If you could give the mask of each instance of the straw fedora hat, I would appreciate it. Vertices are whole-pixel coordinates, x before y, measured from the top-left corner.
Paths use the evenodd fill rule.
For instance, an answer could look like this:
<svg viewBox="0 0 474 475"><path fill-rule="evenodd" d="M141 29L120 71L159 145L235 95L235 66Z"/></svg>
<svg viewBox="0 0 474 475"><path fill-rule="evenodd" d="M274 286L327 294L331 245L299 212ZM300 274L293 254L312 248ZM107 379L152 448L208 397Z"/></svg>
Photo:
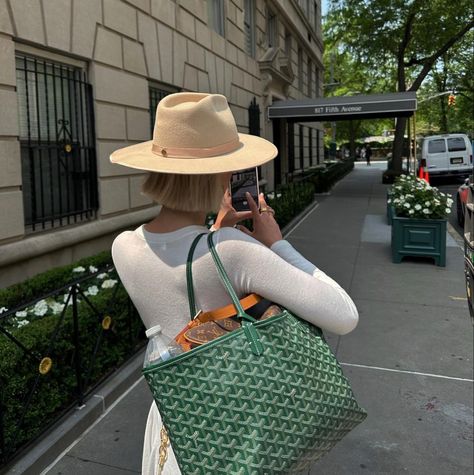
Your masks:
<svg viewBox="0 0 474 475"><path fill-rule="evenodd" d="M158 104L153 136L153 140L133 145L114 151L110 157L111 162L133 168L155 172L181 174L210 174L237 171L261 165L273 159L278 153L276 146L262 137L237 132L235 121L225 96L217 94L185 92L171 94L162 99Z"/></svg>

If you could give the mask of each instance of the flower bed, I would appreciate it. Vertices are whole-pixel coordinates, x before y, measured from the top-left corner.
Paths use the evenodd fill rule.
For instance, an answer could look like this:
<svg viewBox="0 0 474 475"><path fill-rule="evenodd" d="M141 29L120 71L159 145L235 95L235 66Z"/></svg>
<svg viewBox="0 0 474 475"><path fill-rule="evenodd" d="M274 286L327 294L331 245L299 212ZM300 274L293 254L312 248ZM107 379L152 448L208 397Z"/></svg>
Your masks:
<svg viewBox="0 0 474 475"><path fill-rule="evenodd" d="M397 216L401 217L425 219L444 219L451 212L451 208L453 201L449 195L438 190L437 188L430 185L424 180L411 175L402 175L396 179L394 184L388 192L388 198L387 203L392 205L395 211Z"/></svg>

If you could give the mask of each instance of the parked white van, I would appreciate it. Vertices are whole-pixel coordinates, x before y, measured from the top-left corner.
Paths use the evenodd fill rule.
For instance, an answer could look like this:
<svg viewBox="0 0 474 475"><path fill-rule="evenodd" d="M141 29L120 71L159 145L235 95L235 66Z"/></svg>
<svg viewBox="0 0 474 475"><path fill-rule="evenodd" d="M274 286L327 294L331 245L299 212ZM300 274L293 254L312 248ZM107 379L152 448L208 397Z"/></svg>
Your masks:
<svg viewBox="0 0 474 475"><path fill-rule="evenodd" d="M422 144L421 159L420 165L426 167L431 177L451 176L468 177L472 172L472 164L473 156L472 145L467 135L463 134L445 134L433 136L425 137Z"/></svg>

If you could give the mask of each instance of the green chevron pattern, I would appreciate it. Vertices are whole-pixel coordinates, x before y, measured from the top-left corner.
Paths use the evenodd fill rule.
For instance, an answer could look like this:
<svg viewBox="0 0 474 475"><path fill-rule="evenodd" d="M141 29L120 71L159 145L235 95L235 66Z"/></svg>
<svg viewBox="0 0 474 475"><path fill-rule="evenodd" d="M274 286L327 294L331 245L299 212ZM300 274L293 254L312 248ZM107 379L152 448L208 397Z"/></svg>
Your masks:
<svg viewBox="0 0 474 475"><path fill-rule="evenodd" d="M183 475L237 474L242 475L285 474L297 474L305 471L366 417L366 412L357 404L348 381L318 328L284 311L281 315L253 324L257 331L264 350L261 356L254 355L242 328L168 361L145 369L144 374L161 414Z"/></svg>

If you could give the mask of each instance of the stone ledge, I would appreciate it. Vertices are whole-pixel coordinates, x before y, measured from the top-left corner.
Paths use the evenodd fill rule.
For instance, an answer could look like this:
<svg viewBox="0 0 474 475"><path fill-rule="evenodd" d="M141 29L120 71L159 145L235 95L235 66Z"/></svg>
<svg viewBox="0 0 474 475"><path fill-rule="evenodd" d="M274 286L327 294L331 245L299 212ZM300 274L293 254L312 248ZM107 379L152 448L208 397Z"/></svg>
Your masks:
<svg viewBox="0 0 474 475"><path fill-rule="evenodd" d="M69 247L73 245L99 237L109 233L130 227L136 224L142 224L145 220L155 218L160 208L158 205L146 209L122 214L114 217L94 221L65 229L54 230L40 235L28 237L20 241L1 245L0 262L0 268L4 266L34 258L50 252Z"/></svg>

